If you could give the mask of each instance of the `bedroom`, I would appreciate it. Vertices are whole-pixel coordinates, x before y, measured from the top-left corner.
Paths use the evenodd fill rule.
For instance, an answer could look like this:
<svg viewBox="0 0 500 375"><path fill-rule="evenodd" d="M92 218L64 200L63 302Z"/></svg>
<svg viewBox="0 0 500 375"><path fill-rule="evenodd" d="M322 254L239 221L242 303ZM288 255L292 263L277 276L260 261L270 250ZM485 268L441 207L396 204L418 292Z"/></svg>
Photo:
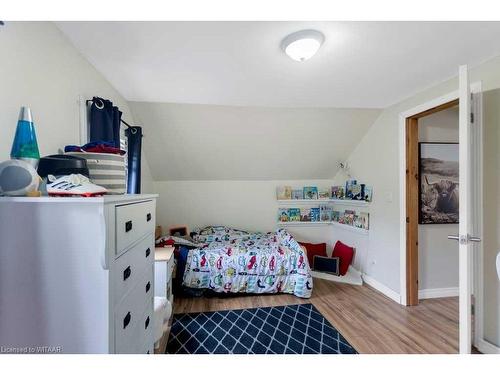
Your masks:
<svg viewBox="0 0 500 375"><path fill-rule="evenodd" d="M500 353L500 281L496 266L498 250L498 138L500 73L500 22L348 21L292 21L240 20L235 16L223 21L112 21L112 15L100 22L62 15L57 20L37 22L5 17L0 28L2 79L0 157L0 289L0 345L3 353L88 353L165 354L160 361L183 357L176 354L247 354L496 354ZM453 164L457 171L426 172L424 161L441 157L440 166ZM440 213L425 223L419 215L430 207ZM440 152L425 157L426 147L438 144ZM34 144L35 154L25 154Z"/></svg>

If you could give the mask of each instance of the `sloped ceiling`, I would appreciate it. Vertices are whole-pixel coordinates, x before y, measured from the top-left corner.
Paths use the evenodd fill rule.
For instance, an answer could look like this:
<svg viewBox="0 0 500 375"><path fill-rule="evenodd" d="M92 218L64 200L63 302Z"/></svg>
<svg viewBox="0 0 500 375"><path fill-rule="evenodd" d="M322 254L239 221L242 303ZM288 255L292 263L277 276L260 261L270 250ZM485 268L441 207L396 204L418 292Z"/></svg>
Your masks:
<svg viewBox="0 0 500 375"><path fill-rule="evenodd" d="M283 108L217 106L209 105L130 102L135 121L144 127L143 146L154 180L159 181L186 180L251 180L324 179L333 178L337 170L337 162L346 158L379 114L379 109Z"/></svg>
<svg viewBox="0 0 500 375"><path fill-rule="evenodd" d="M456 75L459 64L474 65L500 54L500 22L208 22L62 22L56 23L83 55L98 69L127 100L153 102L251 106L351 108L381 108L389 106ZM324 32L325 42L316 55L305 63L299 63L288 58L279 47L282 39L292 32L311 28Z"/></svg>

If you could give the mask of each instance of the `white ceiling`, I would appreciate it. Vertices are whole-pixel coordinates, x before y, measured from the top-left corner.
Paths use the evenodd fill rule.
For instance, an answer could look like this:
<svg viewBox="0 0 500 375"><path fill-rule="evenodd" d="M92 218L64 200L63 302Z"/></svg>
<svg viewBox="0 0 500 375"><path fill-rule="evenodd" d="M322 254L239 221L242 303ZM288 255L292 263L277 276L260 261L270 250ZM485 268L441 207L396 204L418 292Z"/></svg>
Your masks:
<svg viewBox="0 0 500 375"><path fill-rule="evenodd" d="M247 106L279 106L357 108L381 108L386 107L434 84L456 75L459 63L473 65L500 54L500 22L241 22L57 22L59 27L90 62L130 101L189 103ZM318 29L326 35L325 43L316 56L304 63L293 62L280 49L280 42L287 34L306 28Z"/></svg>
<svg viewBox="0 0 500 375"><path fill-rule="evenodd" d="M377 109L285 108L273 108L130 102L134 118L144 129L143 147L154 181L179 180L271 180L326 179L333 178L338 170L338 162L345 159L359 142L381 111Z"/></svg>

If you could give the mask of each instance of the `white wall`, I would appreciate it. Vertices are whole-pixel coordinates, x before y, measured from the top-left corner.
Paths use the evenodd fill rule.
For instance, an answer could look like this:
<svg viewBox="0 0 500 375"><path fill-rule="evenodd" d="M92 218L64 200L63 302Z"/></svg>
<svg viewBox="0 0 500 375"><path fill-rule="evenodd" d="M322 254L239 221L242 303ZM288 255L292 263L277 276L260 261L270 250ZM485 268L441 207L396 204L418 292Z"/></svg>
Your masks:
<svg viewBox="0 0 500 375"><path fill-rule="evenodd" d="M399 192L400 182L399 159L399 115L409 109L458 89L458 78L453 78L384 110L349 157L352 174L374 186L374 201L371 206L371 229L368 257L368 274L379 282L398 293L400 289L400 237L400 213L400 201ZM485 198L484 206L485 210L485 248L484 276L487 287L484 300L486 304L485 333L493 343L500 346L500 325L499 321L500 301L500 287L495 275L493 257L500 247L498 236L498 225L487 230L486 223L497 223L500 210L496 198L490 202ZM483 92L500 88L500 57L496 57L470 70L471 82L482 81ZM490 113L498 110L500 102L492 98L484 104L485 126L500 127L498 119ZM492 164L497 162L499 149L498 144L490 144L485 152ZM495 184L485 184L485 194L488 190L492 196L499 194ZM492 169L492 176L498 176L498 169ZM486 138L487 141L494 142L491 138ZM485 159L485 166L489 163Z"/></svg>
<svg viewBox="0 0 500 375"><path fill-rule="evenodd" d="M24 105L31 107L36 127L38 142L41 156L56 153L67 144L79 144L79 112L78 95L89 98L95 95L111 99L122 110L124 119L134 123L133 118L127 103L121 96L70 43L54 24L47 22L7 22L0 29L1 88L0 93L0 161L9 158L11 146L15 131L20 107ZM152 180L147 161L143 156L143 190L150 193Z"/></svg>
<svg viewBox="0 0 500 375"><path fill-rule="evenodd" d="M419 226L418 248L419 250L419 290L424 290L428 292L438 289L458 288L458 242L447 239L447 235L458 233L458 224L427 224ZM418 125L419 137L419 142L458 142L458 124L459 118L458 107L454 107L419 119Z"/></svg>
<svg viewBox="0 0 500 375"><path fill-rule="evenodd" d="M277 211L280 206L276 199L276 185L289 185L293 187L311 186L326 187L331 186L332 180L288 180L286 181L172 181L154 182L154 191L160 194L157 211L157 223L163 226L164 233L168 233L168 228L180 225L187 225L189 230L208 225L225 225L247 230L260 231L274 231L277 227ZM310 225L303 227L290 226L286 228L297 240L316 243L321 242L328 243L329 251L338 239L357 248L356 261L356 267L362 268L361 263L366 255L368 237L340 228L328 225ZM342 210L348 207L338 207Z"/></svg>
<svg viewBox="0 0 500 375"><path fill-rule="evenodd" d="M295 108L242 107L188 104L131 102L130 106L137 121L141 123L148 135L144 138L145 152L148 158L153 176L156 181L209 180L248 180L327 179L335 176L338 161L346 158L381 111L377 109Z"/></svg>

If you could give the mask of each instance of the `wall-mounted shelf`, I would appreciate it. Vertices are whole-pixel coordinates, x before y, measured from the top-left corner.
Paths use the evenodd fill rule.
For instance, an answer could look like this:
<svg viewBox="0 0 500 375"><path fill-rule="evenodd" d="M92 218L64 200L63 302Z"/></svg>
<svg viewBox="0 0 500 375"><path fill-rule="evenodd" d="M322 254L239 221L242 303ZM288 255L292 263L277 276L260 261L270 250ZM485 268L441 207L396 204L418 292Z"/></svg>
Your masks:
<svg viewBox="0 0 500 375"><path fill-rule="evenodd" d="M300 221L290 221L288 222L278 222L277 224L280 226L306 226L325 225L330 225L333 223L331 222L326 222L316 221L312 222Z"/></svg>
<svg viewBox="0 0 500 375"><path fill-rule="evenodd" d="M292 199L288 200L276 200L277 204L288 205L312 205L333 204L349 206L366 207L370 206L370 202L353 200L329 199Z"/></svg>
<svg viewBox="0 0 500 375"><path fill-rule="evenodd" d="M363 235L368 235L370 230L359 228L353 226L331 221L327 222L310 222L292 221L290 222L278 222L277 225L280 226L307 226L328 225L332 225L341 229L357 233Z"/></svg>

